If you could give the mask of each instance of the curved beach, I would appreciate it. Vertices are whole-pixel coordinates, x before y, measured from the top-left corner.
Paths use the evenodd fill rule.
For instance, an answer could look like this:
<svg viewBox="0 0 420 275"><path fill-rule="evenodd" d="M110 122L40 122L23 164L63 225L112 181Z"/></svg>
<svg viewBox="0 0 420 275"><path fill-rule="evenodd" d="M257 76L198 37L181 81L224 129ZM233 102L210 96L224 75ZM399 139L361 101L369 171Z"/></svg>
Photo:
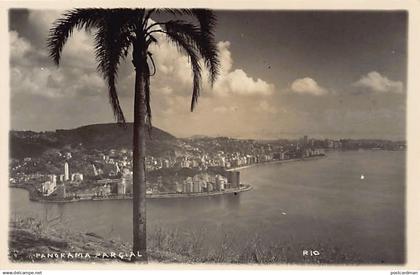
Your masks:
<svg viewBox="0 0 420 275"><path fill-rule="evenodd" d="M16 188L22 188L28 190L30 200L39 202L52 203L64 203L84 201L92 201L115 200L131 200L133 196L129 195L118 195L99 197L72 198L66 199L47 199L37 193L33 186L29 185L24 185L10 184L9 187ZM248 191L252 190L252 186L249 184L242 184L239 188L235 189L228 189L221 191L206 192L194 193L170 193L150 194L146 194L146 199L158 199L181 198L189 198L202 197L219 196L227 194L237 194ZM248 165L227 169L225 171L231 171L240 170L257 166L261 166L271 164L278 164L291 162L302 161L314 160L326 157L325 155L301 159L296 159L280 160L270 161Z"/></svg>
<svg viewBox="0 0 420 275"><path fill-rule="evenodd" d="M146 199L158 199L181 198L207 197L214 196L218 196L228 194L232 194L236 195L242 192L253 190L251 185L243 185L236 189L229 189L222 191L211 192L191 193L174 193L152 194L146 194ZM9 187L14 188L19 188L26 189L29 193L29 199L32 201L42 202L49 203L66 203L84 201L91 201L114 200L131 200L133 196L129 195L120 196L122 195L115 196L82 198L60 199L62 200L46 199L37 195L32 186L14 185L9 185Z"/></svg>

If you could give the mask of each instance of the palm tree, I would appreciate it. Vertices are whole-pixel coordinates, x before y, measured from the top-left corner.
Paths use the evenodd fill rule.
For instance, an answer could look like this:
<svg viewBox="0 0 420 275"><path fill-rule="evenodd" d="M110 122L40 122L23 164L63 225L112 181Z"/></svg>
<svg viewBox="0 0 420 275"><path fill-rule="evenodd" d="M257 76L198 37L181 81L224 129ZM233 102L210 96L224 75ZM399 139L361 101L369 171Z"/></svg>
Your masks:
<svg viewBox="0 0 420 275"><path fill-rule="evenodd" d="M147 260L146 247L146 198L145 163L145 142L146 126L150 131L152 114L150 102L150 78L156 71L150 46L158 41L158 35L166 37L177 49L188 57L191 65L193 77L193 86L191 104L191 111L193 111L200 93L201 83L201 59L209 74L209 80L212 85L218 73L219 66L218 53L214 37L215 15L211 11L203 9L110 9L91 8L87 9L75 9L68 11L55 21L50 31L47 43L50 56L58 67L63 48L74 29L84 29L90 33L94 33L97 70L103 75L108 87L108 96L116 121L121 124L125 124L125 118L120 105L116 85L119 63L126 58L131 50L132 54L132 61L135 71L133 142L133 253L142 255L141 260ZM182 20L177 19L152 20L156 14L158 18L170 18L182 15Z"/></svg>

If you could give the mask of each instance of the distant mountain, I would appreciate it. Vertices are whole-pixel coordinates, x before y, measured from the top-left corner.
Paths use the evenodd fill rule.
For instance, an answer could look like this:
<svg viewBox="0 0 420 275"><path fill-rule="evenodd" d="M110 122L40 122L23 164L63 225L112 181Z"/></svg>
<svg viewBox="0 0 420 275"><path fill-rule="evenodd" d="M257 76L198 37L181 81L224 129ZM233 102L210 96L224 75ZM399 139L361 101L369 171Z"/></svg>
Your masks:
<svg viewBox="0 0 420 275"><path fill-rule="evenodd" d="M31 131L10 131L9 137L10 141L10 155L12 158L35 157L40 155L48 149L59 149L68 146L81 146L86 149L97 149L102 150L126 148L131 150L132 146L132 123L127 123L125 127L114 123L98 124L83 126L78 128L65 130L61 129L54 132L41 132L39 133ZM177 138L170 134L153 126L150 136L146 131L146 141L147 153L151 155L160 155L164 153L176 149Z"/></svg>
<svg viewBox="0 0 420 275"><path fill-rule="evenodd" d="M194 140L197 139L207 139L211 138L211 137L204 135L195 135L185 138L186 139Z"/></svg>

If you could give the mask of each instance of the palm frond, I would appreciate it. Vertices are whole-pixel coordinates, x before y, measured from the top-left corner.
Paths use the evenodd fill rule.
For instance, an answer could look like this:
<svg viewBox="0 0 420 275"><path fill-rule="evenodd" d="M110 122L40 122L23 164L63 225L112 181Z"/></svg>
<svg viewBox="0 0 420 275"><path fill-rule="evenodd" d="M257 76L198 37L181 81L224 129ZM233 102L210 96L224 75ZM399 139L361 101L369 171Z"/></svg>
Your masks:
<svg viewBox="0 0 420 275"><path fill-rule="evenodd" d="M118 69L121 59L124 59L128 51L130 44L130 35L126 28L124 18L115 16L111 13L109 13L104 16L105 17L101 25L99 26L95 36L95 51L98 64L97 69L103 76L108 86L109 99L111 107L112 107L115 119L120 123L125 123L125 118L123 112L120 106L118 95L116 87L116 82L118 74Z"/></svg>
<svg viewBox="0 0 420 275"><path fill-rule="evenodd" d="M170 14L174 16L191 16L195 18L199 23L200 27L200 38L196 42L202 44L201 53L204 58L206 66L210 73L210 84L213 85L216 79L219 72L219 67L220 65L218 57L218 51L214 37L214 30L217 20L215 15L213 11L206 9L173 9L168 8L164 9L157 9L156 12L166 13Z"/></svg>
<svg viewBox="0 0 420 275"><path fill-rule="evenodd" d="M53 26L50 30L49 35L47 39L47 46L49 50L49 55L57 65L59 64L62 50L67 40L72 34L72 33L75 28L80 29L84 28L89 31L92 27L96 27L98 23L102 20L104 9L92 8L94 9L74 9L64 13L62 17L56 20L53 24Z"/></svg>
<svg viewBox="0 0 420 275"><path fill-rule="evenodd" d="M184 16L182 15L192 16L196 18L199 22L202 30L211 31L215 27L216 19L215 13L208 9L180 9L167 8L163 9L157 9L156 12L161 12L168 13L174 16L179 16L177 15Z"/></svg>
<svg viewBox="0 0 420 275"><path fill-rule="evenodd" d="M165 33L171 42L175 44L179 50L187 55L191 64L193 75L193 89L191 103L192 112L200 94L201 73L200 58L203 58L206 67L210 73L210 83L213 84L218 73L219 67L218 51L214 39L214 28L216 19L212 11L201 9L166 9L162 10L150 9L76 9L66 12L61 18L56 21L51 29L47 42L50 56L57 65L59 64L63 47L75 28L88 30L97 29L95 36L95 51L98 64L97 70L102 74L108 85L109 99L117 122L125 122L124 114L120 106L116 85L120 61L127 56L130 45L142 35L146 35L146 48L157 41L151 34L156 31ZM163 11L175 15L186 15L195 17L199 23L199 26L180 20L172 20L164 23L161 31L146 29L147 22L153 13ZM150 69L146 63L145 77L145 84L147 116L149 126L151 127L150 86ZM148 33L144 33L145 28ZM149 56L153 64L153 59Z"/></svg>
<svg viewBox="0 0 420 275"><path fill-rule="evenodd" d="M153 73L150 73L150 68L149 70L149 74L148 74L150 77L155 75L156 73L156 66L151 52L148 52L147 54L152 64L153 68Z"/></svg>
<svg viewBox="0 0 420 275"><path fill-rule="evenodd" d="M172 20L167 22L164 26L166 32L174 33L178 33L191 45L197 48L201 56L204 60L206 66L209 71L210 75L210 83L213 84L218 74L220 63L219 65L218 51L215 43L210 34L203 33L200 28L193 24L180 20Z"/></svg>
<svg viewBox="0 0 420 275"><path fill-rule="evenodd" d="M151 15L157 10L155 9L150 9L145 11L142 25L142 26L144 30L147 26L148 21L151 17Z"/></svg>
<svg viewBox="0 0 420 275"><path fill-rule="evenodd" d="M201 67L199 63L199 56L196 48L193 44L189 43L190 41L182 33L174 31L171 29L167 29L166 34L170 41L177 46L178 50L187 55L191 64L193 75L193 89L191 103L191 111L193 111L196 104L197 104L198 98L200 94L201 84L200 86L201 80Z"/></svg>
<svg viewBox="0 0 420 275"><path fill-rule="evenodd" d="M153 43L158 44L158 40L152 35L149 35L147 40L146 41L147 47L151 44Z"/></svg>
<svg viewBox="0 0 420 275"><path fill-rule="evenodd" d="M205 9L191 9L190 11L197 19L199 21L202 32L207 33L214 35L214 30L216 23L217 19L215 15L211 10Z"/></svg>
<svg viewBox="0 0 420 275"><path fill-rule="evenodd" d="M217 20L215 14L211 11L207 9L191 9L191 13L196 17L200 24L202 39L205 45L206 53L206 65L209 69L210 73L210 81L212 85L214 83L219 72L220 65L218 55L218 51L214 36L214 31Z"/></svg>

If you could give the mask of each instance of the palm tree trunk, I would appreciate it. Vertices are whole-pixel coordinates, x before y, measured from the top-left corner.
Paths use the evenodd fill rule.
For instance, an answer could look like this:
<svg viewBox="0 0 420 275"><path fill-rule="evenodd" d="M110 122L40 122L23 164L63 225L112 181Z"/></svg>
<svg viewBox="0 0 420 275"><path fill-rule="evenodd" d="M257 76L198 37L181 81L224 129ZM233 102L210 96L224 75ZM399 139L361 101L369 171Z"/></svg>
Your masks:
<svg viewBox="0 0 420 275"><path fill-rule="evenodd" d="M145 142L146 120L146 101L144 85L145 83L143 74L144 70L143 66L146 55L142 55L142 51L138 51L134 50L134 63L136 70L135 86L134 107L133 143L133 253L136 255L143 255L140 257L136 257L137 260L142 261L147 261L146 240L146 192L145 169L145 154L146 146Z"/></svg>

